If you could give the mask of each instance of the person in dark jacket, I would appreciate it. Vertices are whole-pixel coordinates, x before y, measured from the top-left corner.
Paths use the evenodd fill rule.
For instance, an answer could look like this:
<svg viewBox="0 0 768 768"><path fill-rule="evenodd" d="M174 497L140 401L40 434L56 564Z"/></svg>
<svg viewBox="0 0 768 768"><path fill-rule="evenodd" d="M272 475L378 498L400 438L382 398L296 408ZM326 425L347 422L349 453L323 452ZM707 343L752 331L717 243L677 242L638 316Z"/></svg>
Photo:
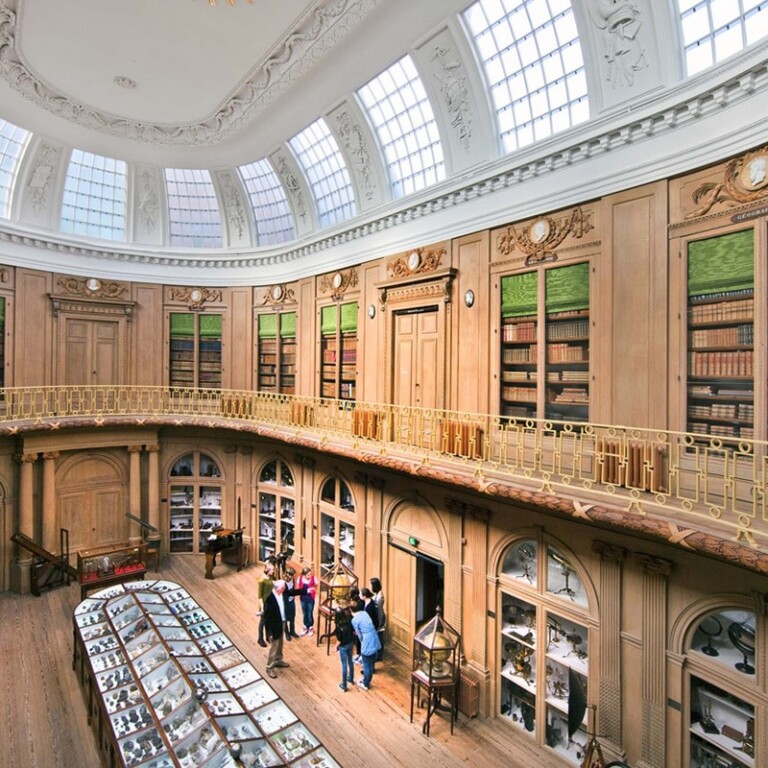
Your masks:
<svg viewBox="0 0 768 768"><path fill-rule="evenodd" d="M300 589L286 590L286 581L279 579L274 582L272 591L264 602L263 617L266 640L269 644L269 648L266 672L270 678L277 678L276 668L291 666L283 658L283 645L286 616L286 597L292 595L303 594L304 590Z"/></svg>
<svg viewBox="0 0 768 768"><path fill-rule="evenodd" d="M343 691L347 691L347 683L354 683L353 644L354 633L351 622L351 616L349 612L343 609L337 609L335 616L335 628L334 633L336 640L336 650L339 654L341 666L342 679L338 687Z"/></svg>

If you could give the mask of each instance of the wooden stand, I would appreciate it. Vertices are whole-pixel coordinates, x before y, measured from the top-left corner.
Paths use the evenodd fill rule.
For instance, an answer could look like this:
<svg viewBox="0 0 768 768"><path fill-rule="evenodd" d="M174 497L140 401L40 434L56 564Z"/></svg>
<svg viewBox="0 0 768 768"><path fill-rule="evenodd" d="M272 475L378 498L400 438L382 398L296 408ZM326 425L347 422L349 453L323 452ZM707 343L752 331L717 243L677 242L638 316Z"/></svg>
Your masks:
<svg viewBox="0 0 768 768"><path fill-rule="evenodd" d="M422 727L422 732L429 737L431 716L439 709L450 711L450 729L452 735L458 712L458 681L452 674L444 679L430 678L418 669L411 673L410 721L413 722L414 712L414 697L421 708L422 704L421 691L424 688L425 702L427 708L426 717ZM447 705L442 704L443 699L447 699Z"/></svg>

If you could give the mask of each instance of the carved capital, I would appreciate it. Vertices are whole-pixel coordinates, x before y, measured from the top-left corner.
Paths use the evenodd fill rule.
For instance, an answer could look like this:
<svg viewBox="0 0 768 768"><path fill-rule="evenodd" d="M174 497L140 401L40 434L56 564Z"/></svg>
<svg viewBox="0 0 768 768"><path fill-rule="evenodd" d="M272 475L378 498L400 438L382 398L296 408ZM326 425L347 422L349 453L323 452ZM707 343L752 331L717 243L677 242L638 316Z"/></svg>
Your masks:
<svg viewBox="0 0 768 768"><path fill-rule="evenodd" d="M43 460L49 461L56 460L60 455L60 451L48 451L43 453Z"/></svg>
<svg viewBox="0 0 768 768"><path fill-rule="evenodd" d="M633 560L644 569L646 573L663 576L668 576L672 574L673 562L654 556L642 553L636 553Z"/></svg>
<svg viewBox="0 0 768 768"><path fill-rule="evenodd" d="M602 560L607 561L614 561L622 564L626 559L627 553L627 549L620 547L597 540L593 542L593 550L599 554Z"/></svg>

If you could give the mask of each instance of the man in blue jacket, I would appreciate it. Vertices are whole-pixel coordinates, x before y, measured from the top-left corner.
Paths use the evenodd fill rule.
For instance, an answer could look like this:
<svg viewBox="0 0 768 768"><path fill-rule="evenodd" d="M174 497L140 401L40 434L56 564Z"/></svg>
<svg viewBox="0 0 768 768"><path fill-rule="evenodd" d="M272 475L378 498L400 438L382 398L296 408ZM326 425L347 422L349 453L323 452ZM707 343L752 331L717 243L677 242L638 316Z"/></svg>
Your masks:
<svg viewBox="0 0 768 768"><path fill-rule="evenodd" d="M358 681L357 685L366 691L370 689L377 654L381 647L377 631L371 618L364 608L361 610L360 604L353 601L351 605L352 617L352 626L360 641L363 675L362 680Z"/></svg>

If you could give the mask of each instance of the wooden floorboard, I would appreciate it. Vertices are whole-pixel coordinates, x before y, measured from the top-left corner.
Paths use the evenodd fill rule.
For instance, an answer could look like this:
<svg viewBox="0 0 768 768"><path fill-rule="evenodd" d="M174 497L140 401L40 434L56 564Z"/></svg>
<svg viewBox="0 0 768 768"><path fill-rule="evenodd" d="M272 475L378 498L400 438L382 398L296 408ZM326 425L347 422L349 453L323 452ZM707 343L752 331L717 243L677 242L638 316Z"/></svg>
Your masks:
<svg viewBox="0 0 768 768"><path fill-rule="evenodd" d="M410 653L388 651L386 660L378 666L372 690L366 693L355 686L344 694L337 686L341 675L337 656L307 636L285 644L285 658L292 665L269 683L315 734L343 767L390 768L394 766L481 766L485 768L548 768L554 763L504 723L461 715L451 736L447 714L433 715L430 738L422 734L423 709L410 721ZM79 586L74 583L36 597L0 594L0 767L7 768L101 768L93 734L87 722L85 703L72 667L72 613L80 598ZM166 560L159 574L147 574L179 583L187 589L260 672L264 673L267 653L257 645L257 620L254 614L258 568L250 567L239 572L231 566L218 565L213 580L204 580L204 558L196 556L176 556Z"/></svg>

